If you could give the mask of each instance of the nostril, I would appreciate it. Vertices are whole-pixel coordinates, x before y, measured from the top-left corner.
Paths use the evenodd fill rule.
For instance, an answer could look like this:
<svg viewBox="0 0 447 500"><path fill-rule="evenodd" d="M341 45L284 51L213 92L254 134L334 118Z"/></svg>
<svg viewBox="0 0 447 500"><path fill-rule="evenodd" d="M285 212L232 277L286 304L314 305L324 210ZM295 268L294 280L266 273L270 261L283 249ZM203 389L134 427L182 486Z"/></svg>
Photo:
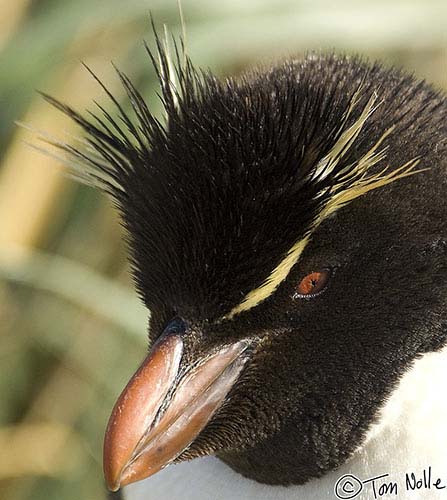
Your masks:
<svg viewBox="0 0 447 500"><path fill-rule="evenodd" d="M185 332L186 330L186 324L184 320L178 317L176 317L169 321L169 322L165 328L163 333L165 333L180 334Z"/></svg>

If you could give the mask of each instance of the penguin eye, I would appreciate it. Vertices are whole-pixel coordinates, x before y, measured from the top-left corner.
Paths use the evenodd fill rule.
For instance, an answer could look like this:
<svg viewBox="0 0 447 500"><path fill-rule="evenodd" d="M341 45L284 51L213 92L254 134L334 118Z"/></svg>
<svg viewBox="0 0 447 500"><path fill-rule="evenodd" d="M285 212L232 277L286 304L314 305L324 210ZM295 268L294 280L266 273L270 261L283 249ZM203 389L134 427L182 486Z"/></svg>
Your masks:
<svg viewBox="0 0 447 500"><path fill-rule="evenodd" d="M324 291L328 283L331 276L331 273L329 269L324 269L321 271L314 271L306 275L299 283L295 290L294 298L310 298L320 294Z"/></svg>

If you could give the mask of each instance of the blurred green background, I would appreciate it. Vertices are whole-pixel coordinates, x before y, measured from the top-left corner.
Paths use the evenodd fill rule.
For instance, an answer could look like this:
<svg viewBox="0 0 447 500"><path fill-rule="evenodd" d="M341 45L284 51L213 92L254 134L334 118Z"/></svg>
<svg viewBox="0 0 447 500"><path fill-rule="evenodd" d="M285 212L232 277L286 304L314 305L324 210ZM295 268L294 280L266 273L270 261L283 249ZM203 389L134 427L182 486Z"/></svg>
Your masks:
<svg viewBox="0 0 447 500"><path fill-rule="evenodd" d="M13 125L18 119L66 140L75 132L71 123L36 97L35 88L41 89L83 110L95 99L106 102L103 94L79 63L85 60L119 97L124 97L110 63L111 59L133 78L153 108L159 110L153 73L142 48L142 38L152 43L148 15L151 10L158 24L167 23L175 34L181 31L176 0L75 0L0 0L0 447L0 498L8 500L105 500L101 467L102 438L108 415L116 397L145 353L147 314L134 297L119 220L107 199L93 190L76 184L64 175L64 168L55 160L41 155L25 145L34 135ZM325 0L229 0L225 1L183 0L189 54L197 65L211 67L218 75L234 74L254 64L315 49L357 52L403 67L441 88L447 88L446 33L447 16L445 0L390 0L332 2Z"/></svg>

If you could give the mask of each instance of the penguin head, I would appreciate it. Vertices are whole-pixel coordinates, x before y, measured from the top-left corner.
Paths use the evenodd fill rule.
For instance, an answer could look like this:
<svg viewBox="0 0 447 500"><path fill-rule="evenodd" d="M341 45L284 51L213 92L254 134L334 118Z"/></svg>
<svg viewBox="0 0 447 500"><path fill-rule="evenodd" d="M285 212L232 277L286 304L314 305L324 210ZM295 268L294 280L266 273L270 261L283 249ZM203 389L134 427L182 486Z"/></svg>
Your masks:
<svg viewBox="0 0 447 500"><path fill-rule="evenodd" d="M118 119L104 111L90 120L48 95L47 99L73 119L85 130L89 147L85 150L58 143L78 165L77 176L112 195L128 233L129 250L137 291L150 312L150 351L117 401L107 428L104 449L105 477L111 490L151 475L169 464L213 453L246 477L270 484L300 484L342 464L359 445L404 371L419 357L446 344L446 228L445 175L439 172L445 157L445 99L429 87L401 73L347 57L313 55L221 81L208 72L198 72L187 58L178 57L173 71L163 46L157 39L159 64L148 51L160 79L166 122L157 121L129 79L118 71L137 118L132 120L105 88L117 108Z"/></svg>

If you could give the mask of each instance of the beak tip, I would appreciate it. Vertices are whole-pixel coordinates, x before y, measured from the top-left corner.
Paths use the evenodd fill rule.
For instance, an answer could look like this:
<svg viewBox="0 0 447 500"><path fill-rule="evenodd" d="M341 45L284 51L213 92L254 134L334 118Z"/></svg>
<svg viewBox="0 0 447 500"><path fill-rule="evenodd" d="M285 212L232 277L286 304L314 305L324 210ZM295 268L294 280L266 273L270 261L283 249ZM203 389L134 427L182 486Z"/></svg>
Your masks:
<svg viewBox="0 0 447 500"><path fill-rule="evenodd" d="M104 477L107 489L112 492L114 492L118 491L121 487L121 479L120 475L116 474L111 474L105 467L104 472Z"/></svg>
<svg viewBox="0 0 447 500"><path fill-rule="evenodd" d="M109 432L110 426L110 422L107 430L104 443L103 462L103 473L106 486L109 491L114 492L119 490L121 486L121 478L122 474L121 467L121 461L116 459L116 455L120 456L112 451L116 451L115 450L111 443L110 437L112 433Z"/></svg>

